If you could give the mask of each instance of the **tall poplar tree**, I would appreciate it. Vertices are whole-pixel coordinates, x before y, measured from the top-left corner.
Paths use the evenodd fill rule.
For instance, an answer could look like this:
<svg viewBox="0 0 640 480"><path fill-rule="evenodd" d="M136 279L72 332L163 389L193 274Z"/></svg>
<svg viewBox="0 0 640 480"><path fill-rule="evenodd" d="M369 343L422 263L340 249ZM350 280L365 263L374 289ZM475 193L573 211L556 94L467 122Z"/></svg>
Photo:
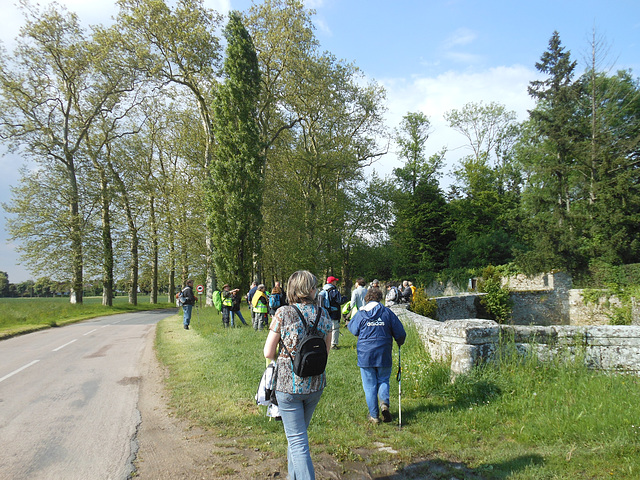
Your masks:
<svg viewBox="0 0 640 480"><path fill-rule="evenodd" d="M224 33L227 43L226 56L223 67L224 83L218 87L214 105L214 129L216 140L215 161L210 164L211 179L209 193L209 224L214 244L214 261L218 278L239 288L248 285L254 259L259 257L263 184L265 163L257 118L261 79L256 52L251 38L243 24L240 14L236 11L231 11Z"/></svg>

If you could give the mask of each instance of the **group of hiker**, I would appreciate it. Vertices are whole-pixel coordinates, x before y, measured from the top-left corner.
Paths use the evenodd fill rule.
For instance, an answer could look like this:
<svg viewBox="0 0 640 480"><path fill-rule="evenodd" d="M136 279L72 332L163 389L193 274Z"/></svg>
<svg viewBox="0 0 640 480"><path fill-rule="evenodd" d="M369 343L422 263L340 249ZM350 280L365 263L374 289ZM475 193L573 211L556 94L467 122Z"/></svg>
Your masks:
<svg viewBox="0 0 640 480"><path fill-rule="evenodd" d="M328 276L325 284L317 295L318 304L326 308L332 321L331 340L331 348L335 349L339 348L340 324L341 317L346 324L364 304L364 299L367 292L366 283L362 277L356 279L355 286L350 298L341 294L337 287L339 279L333 276ZM279 281L275 281L273 289L269 292L264 284L259 284L254 281L244 297L251 313L251 323L254 330L262 330L267 326L269 316L273 316L278 308L287 304L287 298ZM213 292L213 304L222 314L222 323L225 328L236 326L236 315L243 325L248 325L241 311L241 306L243 299L239 288L232 289L229 284L224 284L222 290ZM398 284L388 283L386 287L385 305L390 306L402 303L410 303L416 289L410 281L406 280ZM193 280L189 279L182 290L176 295L177 305L183 307L183 325L185 329L189 329L192 309L198 299L193 292ZM370 283L370 288L380 288L379 280L375 279Z"/></svg>
<svg viewBox="0 0 640 480"><path fill-rule="evenodd" d="M289 478L314 479L315 474L310 452L307 431L314 411L320 400L327 380L325 370L329 351L339 349L340 323L342 317L350 332L357 337L357 360L368 412L368 421L372 424L391 421L389 386L392 366L392 349L394 339L399 347L405 342L406 334L403 325L389 306L412 301L415 289L409 280L398 284L386 284L386 296L378 280L373 280L367 289L364 277L357 278L350 297L341 294L337 286L340 280L330 275L322 288L318 288L316 277L309 271L297 271L288 279L286 295L278 281L269 293L264 284L253 283L244 298L238 289L226 284L214 296L214 304L222 313L224 327L235 327L235 315L247 326L240 310L243 297L251 307L253 330L262 330L272 316L263 351L265 358L275 367L271 387L275 394L271 397L281 419L288 442L288 462ZM191 309L197 299L192 295L193 280L188 280L178 299L184 310L184 328L188 330ZM381 304L384 295L386 305Z"/></svg>
<svg viewBox="0 0 640 480"><path fill-rule="evenodd" d="M248 292L244 297L249 307L251 313L252 327L256 330L261 330L266 327L269 315L273 316L278 308L286 304L286 298L280 284L280 282L276 281L272 290L268 292L264 284L252 283ZM239 288L231 289L230 285L224 284L222 290L219 294L219 305L216 305L217 301L215 292L214 295L214 304L222 312L222 320L224 328L231 327L235 327L235 322L234 315L237 315L244 325L248 325L243 317L240 309L243 298Z"/></svg>
<svg viewBox="0 0 640 480"><path fill-rule="evenodd" d="M287 304L277 309L272 319L264 348L264 355L268 362L275 363L275 381L272 385L275 392L275 400L288 442L288 478L315 479L315 474L310 452L307 430L316 407L320 401L327 379L324 371L330 350L338 349L340 319L343 314L348 316L347 326L350 332L357 337L357 364L359 368L368 411L369 423L377 424L391 420L389 387L392 364L392 349L394 339L399 347L405 342L406 334L403 325L393 311L382 304L383 292L377 280L373 281L367 290L364 278L358 278L350 298L341 294L337 287L339 279L333 276L328 277L324 286L319 290L316 277L308 271L298 271L291 276L287 285ZM397 302L409 300L403 291L402 299L398 298ZM304 367L309 367L313 371L305 373ZM408 292L413 293L407 281Z"/></svg>

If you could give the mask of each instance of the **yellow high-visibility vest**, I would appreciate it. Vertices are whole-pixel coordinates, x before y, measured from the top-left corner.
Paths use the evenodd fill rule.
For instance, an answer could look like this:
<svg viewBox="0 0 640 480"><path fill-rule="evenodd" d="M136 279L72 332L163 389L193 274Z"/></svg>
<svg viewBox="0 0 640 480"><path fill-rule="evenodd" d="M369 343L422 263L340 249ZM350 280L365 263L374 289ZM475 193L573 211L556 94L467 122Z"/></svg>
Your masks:
<svg viewBox="0 0 640 480"><path fill-rule="evenodd" d="M222 296L222 305L224 306L231 307L233 304L233 297L234 296L230 295L227 297L224 296L224 293Z"/></svg>
<svg viewBox="0 0 640 480"><path fill-rule="evenodd" d="M267 303L259 303L259 298L263 297L267 300L266 294L258 289L253 295L252 300L253 312L266 314L268 312Z"/></svg>

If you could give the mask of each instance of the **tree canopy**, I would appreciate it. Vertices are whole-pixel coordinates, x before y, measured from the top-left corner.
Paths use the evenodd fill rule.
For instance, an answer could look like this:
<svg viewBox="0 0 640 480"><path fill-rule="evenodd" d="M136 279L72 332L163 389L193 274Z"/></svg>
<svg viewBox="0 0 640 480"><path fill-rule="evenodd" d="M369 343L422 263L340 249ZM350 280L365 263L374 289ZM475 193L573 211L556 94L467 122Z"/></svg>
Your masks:
<svg viewBox="0 0 640 480"><path fill-rule="evenodd" d="M385 125L385 89L358 68L322 49L314 33L313 13L300 0L266 0L243 12L231 11L226 19L199 0L118 0L120 11L113 26L84 29L76 16L55 3L44 9L23 5L27 22L13 52L0 54L0 138L14 151L30 157L36 167L24 171L8 205L10 235L20 246L23 260L40 279L19 292L48 293L67 285L73 302L81 302L83 292L101 284L105 305L120 288L136 303L138 291L149 291L154 303L162 290L170 301L178 284L192 278L207 285L209 297L218 280L243 289L254 279L270 285L301 268L345 279L346 289L357 276L393 281L410 279L421 284L450 278L463 282L489 265L505 265L529 273L561 268L584 280L597 265L619 265L640 262L640 179L640 82L630 71L601 72L595 40L591 62L582 73L555 31L536 66L542 77L531 82L528 91L536 103L524 123L500 103L469 103L444 115L449 127L461 135L465 150L451 171L454 180L444 192L440 181L453 152L432 143L430 112L408 112L393 130ZM385 179L367 170L392 149L401 163ZM18 292L0 274L0 291L4 295Z"/></svg>

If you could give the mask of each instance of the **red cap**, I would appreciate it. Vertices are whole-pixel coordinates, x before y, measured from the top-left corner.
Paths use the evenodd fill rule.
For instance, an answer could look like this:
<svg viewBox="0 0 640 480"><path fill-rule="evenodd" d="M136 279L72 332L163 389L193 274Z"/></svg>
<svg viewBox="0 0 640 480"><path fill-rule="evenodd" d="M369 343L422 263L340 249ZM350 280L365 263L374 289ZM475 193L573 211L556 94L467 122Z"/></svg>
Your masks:
<svg viewBox="0 0 640 480"><path fill-rule="evenodd" d="M329 284L334 282L335 281L339 281L339 279L335 277L331 276L330 275L327 279L327 283Z"/></svg>

